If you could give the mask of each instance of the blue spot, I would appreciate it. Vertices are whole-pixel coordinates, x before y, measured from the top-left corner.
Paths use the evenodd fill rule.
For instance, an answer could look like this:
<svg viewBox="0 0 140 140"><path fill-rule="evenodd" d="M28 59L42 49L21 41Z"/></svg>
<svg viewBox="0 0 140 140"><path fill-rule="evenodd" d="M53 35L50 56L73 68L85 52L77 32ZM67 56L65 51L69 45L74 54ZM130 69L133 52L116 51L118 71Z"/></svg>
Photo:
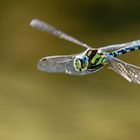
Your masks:
<svg viewBox="0 0 140 140"><path fill-rule="evenodd" d="M83 63L85 63L87 59L85 58L87 57L83 57L82 62Z"/></svg>

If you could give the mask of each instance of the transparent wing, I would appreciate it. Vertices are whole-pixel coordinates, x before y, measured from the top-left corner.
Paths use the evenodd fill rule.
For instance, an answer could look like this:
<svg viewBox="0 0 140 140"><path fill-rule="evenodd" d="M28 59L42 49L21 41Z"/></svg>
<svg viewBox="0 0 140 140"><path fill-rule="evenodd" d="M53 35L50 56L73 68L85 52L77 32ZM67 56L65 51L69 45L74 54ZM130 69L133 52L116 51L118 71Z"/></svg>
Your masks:
<svg viewBox="0 0 140 140"><path fill-rule="evenodd" d="M110 45L105 47L99 48L100 51L104 51L115 50L126 47L131 46L140 45L140 40L135 40L137 41L133 41L121 44Z"/></svg>
<svg viewBox="0 0 140 140"><path fill-rule="evenodd" d="M56 36L63 39L74 43L78 45L82 46L86 48L87 48L91 47L86 44L80 41L69 35L68 35L52 26L47 23L44 22L37 19L35 19L31 21L30 24L32 27L40 29L40 30L48 32L55 36Z"/></svg>
<svg viewBox="0 0 140 140"><path fill-rule="evenodd" d="M135 66L130 64L118 59L115 58L113 59L109 62L109 68L111 69L126 79L130 82L131 82L135 83L140 84L140 67Z"/></svg>
<svg viewBox="0 0 140 140"><path fill-rule="evenodd" d="M47 72L60 73L64 73L74 75L84 75L92 73L102 68L100 67L98 67L92 70L88 71L88 70L83 72L77 71L74 69L73 62L75 55L68 55L66 56L51 56L45 57L43 58L39 61L37 66L39 70Z"/></svg>

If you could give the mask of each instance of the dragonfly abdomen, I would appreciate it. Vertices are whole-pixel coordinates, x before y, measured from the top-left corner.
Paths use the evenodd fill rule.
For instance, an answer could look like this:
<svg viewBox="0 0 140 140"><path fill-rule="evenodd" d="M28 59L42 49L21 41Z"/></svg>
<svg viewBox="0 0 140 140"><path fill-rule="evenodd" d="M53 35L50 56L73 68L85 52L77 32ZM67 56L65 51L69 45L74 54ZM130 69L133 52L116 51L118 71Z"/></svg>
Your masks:
<svg viewBox="0 0 140 140"><path fill-rule="evenodd" d="M110 53L109 52L109 56L110 58L117 57L123 54L137 50L139 50L140 49L140 45L134 45L136 46L131 46L127 47L114 51Z"/></svg>

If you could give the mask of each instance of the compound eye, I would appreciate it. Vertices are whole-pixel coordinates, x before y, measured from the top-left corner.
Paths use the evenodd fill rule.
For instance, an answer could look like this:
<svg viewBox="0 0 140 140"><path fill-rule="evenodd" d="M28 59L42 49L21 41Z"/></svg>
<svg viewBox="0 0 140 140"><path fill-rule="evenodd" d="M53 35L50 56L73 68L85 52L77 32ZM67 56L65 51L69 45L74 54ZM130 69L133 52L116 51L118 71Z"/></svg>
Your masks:
<svg viewBox="0 0 140 140"><path fill-rule="evenodd" d="M81 63L80 59L76 59L74 62L74 67L75 67L77 71L81 71Z"/></svg>
<svg viewBox="0 0 140 140"><path fill-rule="evenodd" d="M78 57L74 59L74 67L76 71L83 71L87 70L89 64L88 57L86 56L81 56L79 57L78 55Z"/></svg>

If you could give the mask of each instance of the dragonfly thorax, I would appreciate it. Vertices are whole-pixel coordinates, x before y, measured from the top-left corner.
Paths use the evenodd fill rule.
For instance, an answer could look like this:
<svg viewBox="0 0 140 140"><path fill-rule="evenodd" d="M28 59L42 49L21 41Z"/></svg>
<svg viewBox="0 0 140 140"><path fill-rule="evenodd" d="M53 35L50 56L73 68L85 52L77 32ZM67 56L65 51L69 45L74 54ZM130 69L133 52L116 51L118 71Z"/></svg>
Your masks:
<svg viewBox="0 0 140 140"><path fill-rule="evenodd" d="M76 71L83 71L87 70L87 69L89 65L89 58L85 55L79 55L74 58L74 62L72 63L74 63L74 67Z"/></svg>

